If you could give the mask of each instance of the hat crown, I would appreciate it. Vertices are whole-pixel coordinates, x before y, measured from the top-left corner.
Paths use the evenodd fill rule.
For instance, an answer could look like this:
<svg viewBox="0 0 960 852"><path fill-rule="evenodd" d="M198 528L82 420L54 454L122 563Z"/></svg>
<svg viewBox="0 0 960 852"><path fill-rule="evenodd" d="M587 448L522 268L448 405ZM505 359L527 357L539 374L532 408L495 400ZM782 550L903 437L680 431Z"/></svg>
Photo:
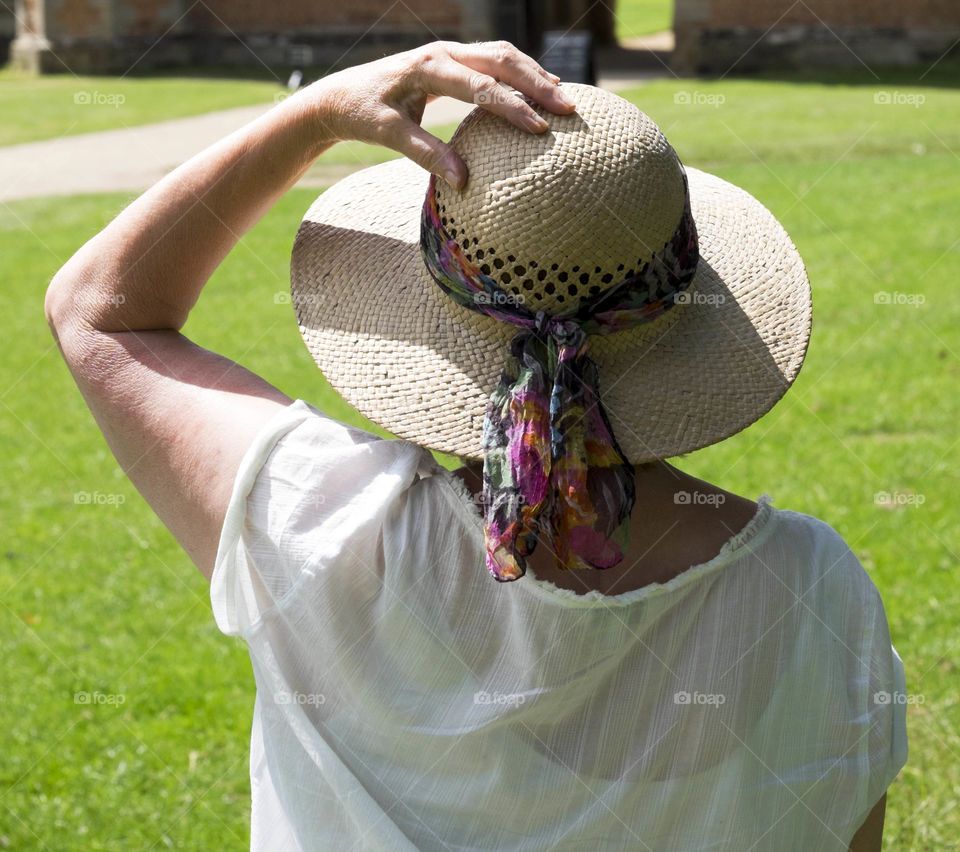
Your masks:
<svg viewBox="0 0 960 852"><path fill-rule="evenodd" d="M461 124L450 143L468 166L469 177L461 191L437 183L437 202L442 224L477 267L531 309L554 315L574 312L580 303L640 271L653 255L662 250L679 225L686 200L681 163L657 125L644 113L621 97L591 86L565 83L562 88L576 100L576 112L559 116L531 104L550 124L542 135L525 132L487 110L477 108Z"/></svg>

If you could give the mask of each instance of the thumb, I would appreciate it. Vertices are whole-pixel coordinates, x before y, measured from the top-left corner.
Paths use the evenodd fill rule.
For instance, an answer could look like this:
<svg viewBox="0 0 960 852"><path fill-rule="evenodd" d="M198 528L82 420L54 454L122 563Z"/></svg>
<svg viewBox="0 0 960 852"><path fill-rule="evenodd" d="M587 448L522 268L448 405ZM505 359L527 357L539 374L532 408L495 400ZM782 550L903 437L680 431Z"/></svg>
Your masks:
<svg viewBox="0 0 960 852"><path fill-rule="evenodd" d="M451 186L458 189L462 187L467 177L466 166L453 148L425 130L417 123L410 121L403 129L402 134L396 149L428 171L442 178Z"/></svg>

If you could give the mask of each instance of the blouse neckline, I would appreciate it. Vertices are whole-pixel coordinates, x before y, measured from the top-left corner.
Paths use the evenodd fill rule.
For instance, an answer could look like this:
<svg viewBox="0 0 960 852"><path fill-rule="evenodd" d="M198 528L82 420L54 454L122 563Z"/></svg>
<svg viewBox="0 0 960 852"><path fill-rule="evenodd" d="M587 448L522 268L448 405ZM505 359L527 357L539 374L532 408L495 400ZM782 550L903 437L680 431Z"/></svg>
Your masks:
<svg viewBox="0 0 960 852"><path fill-rule="evenodd" d="M731 563L748 551L758 547L769 535L775 524L776 514L770 495L763 493L757 500L757 509L750 521L738 532L727 540L715 556L705 562L694 565L663 583L653 583L615 595L607 595L595 590L582 594L559 587L551 581L537 578L532 568L528 565L524 576L513 582L545 601L568 607L624 606L677 590ZM464 483L452 472L437 464L436 474L447 487L447 493L451 503L461 516L470 521L470 527L477 537L483 550L482 512Z"/></svg>

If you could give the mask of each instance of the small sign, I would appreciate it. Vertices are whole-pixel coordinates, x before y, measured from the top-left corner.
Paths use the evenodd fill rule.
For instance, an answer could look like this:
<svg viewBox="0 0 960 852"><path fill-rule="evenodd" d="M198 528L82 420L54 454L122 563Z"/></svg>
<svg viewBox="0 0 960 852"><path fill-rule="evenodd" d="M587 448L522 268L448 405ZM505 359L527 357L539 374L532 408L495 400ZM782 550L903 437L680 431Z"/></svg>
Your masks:
<svg viewBox="0 0 960 852"><path fill-rule="evenodd" d="M592 33L584 30L551 30L543 33L541 55L539 59L541 66L550 72L559 76L562 82L585 83L591 85L596 84L592 47Z"/></svg>

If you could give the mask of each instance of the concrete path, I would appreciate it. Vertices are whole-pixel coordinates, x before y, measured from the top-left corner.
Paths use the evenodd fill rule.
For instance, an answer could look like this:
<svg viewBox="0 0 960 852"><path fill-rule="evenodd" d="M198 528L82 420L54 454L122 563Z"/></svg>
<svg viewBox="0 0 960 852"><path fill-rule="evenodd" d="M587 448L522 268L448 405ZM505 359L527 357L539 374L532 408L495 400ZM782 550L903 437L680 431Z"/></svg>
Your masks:
<svg viewBox="0 0 960 852"><path fill-rule="evenodd" d="M10 146L0 147L0 202L40 196L119 191L142 191L193 155L266 112L274 103L267 103L156 123ZM440 98L427 105L423 123L428 127L460 121L473 106L450 98ZM609 75L601 75L597 85L614 90L634 86L665 72L630 73L611 69ZM300 181L305 186L326 185L354 169L343 165L324 167L322 159Z"/></svg>

